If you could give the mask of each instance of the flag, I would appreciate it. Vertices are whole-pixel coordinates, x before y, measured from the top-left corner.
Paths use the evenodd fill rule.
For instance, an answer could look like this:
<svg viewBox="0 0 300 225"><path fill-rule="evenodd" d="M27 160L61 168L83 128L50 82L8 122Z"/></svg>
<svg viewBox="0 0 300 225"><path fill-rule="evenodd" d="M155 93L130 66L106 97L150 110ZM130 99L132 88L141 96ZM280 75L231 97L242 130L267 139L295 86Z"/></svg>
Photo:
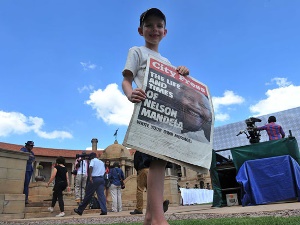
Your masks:
<svg viewBox="0 0 300 225"><path fill-rule="evenodd" d="M113 136L117 136L117 134L119 127L115 132Z"/></svg>

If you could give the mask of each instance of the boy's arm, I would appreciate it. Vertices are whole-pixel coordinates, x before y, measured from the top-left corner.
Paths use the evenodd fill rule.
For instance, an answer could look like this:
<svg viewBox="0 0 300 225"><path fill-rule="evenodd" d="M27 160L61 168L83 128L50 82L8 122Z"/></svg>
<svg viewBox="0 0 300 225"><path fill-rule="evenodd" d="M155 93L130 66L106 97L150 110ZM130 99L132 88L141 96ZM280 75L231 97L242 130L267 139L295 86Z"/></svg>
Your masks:
<svg viewBox="0 0 300 225"><path fill-rule="evenodd" d="M134 89L132 88L133 76L131 71L126 70L123 72L123 76L122 87L124 93L130 102L137 103L142 101L145 100L146 96L145 92L142 89L138 88Z"/></svg>

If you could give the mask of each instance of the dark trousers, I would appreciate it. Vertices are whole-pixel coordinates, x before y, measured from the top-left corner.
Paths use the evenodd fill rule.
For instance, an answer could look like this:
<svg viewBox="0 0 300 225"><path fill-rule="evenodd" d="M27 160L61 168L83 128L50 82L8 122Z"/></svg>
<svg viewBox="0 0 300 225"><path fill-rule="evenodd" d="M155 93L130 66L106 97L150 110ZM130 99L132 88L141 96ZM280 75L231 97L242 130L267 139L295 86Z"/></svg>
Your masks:
<svg viewBox="0 0 300 225"><path fill-rule="evenodd" d="M23 194L25 194L25 200L27 203L28 199L29 191L29 186L33 171L26 171L25 176L24 185Z"/></svg>
<svg viewBox="0 0 300 225"><path fill-rule="evenodd" d="M102 213L107 213L106 200L104 193L104 186L105 182L103 177L94 177L92 178L93 182L92 183L89 181L86 187L86 191L85 196L83 200L79 205L78 210L82 213L90 202L95 192L96 192L98 199L98 200L100 207Z"/></svg>
<svg viewBox="0 0 300 225"><path fill-rule="evenodd" d="M59 183L54 185L53 191L52 202L51 207L54 207L56 203L57 199L58 200L59 206L61 212L64 212L64 205L63 196L63 192L66 188L67 186L67 182L65 181L61 181L63 182L59 182Z"/></svg>

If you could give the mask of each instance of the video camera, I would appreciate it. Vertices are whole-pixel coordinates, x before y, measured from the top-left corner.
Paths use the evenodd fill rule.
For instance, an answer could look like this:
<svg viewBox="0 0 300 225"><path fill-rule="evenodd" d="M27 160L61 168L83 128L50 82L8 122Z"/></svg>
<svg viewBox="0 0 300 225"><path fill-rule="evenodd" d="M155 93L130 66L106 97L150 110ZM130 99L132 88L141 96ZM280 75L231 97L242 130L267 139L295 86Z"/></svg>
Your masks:
<svg viewBox="0 0 300 225"><path fill-rule="evenodd" d="M84 160L91 160L91 154L81 153L83 154L76 154L76 159L77 159L81 158L80 159L75 166L76 168L76 169L75 169L70 173L76 176L77 175L77 167L78 168L80 167L80 163Z"/></svg>
<svg viewBox="0 0 300 225"><path fill-rule="evenodd" d="M256 127L255 124L255 122L261 122L261 119L253 117L249 117L251 118L245 120L245 122L247 126L247 128L251 128L249 127L253 128Z"/></svg>
<svg viewBox="0 0 300 225"><path fill-rule="evenodd" d="M247 138L248 138L250 143L252 144L254 143L258 143L260 140L260 131L259 131L255 129L256 127L255 123L257 122L261 122L261 119L253 117L249 117L251 118L245 120L245 122L247 126L246 130L241 131L235 136L238 136L243 133L246 134Z"/></svg>
<svg viewBox="0 0 300 225"><path fill-rule="evenodd" d="M76 159L81 158L81 160L85 160L83 159L90 160L91 159L90 155L92 154L88 154L84 153L82 154L76 154Z"/></svg>

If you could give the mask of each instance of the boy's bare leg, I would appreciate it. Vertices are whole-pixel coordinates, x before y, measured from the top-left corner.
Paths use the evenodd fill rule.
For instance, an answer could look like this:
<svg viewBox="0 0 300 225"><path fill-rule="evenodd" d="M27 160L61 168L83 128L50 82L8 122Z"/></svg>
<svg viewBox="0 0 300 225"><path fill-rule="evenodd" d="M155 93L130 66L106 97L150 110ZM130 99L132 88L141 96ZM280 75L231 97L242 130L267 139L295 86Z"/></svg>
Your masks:
<svg viewBox="0 0 300 225"><path fill-rule="evenodd" d="M144 221L144 225L167 225L169 224L165 218L163 208L163 200L164 186L165 170L166 162L162 160L153 160L150 165L148 176L147 193L147 206L146 213Z"/></svg>

